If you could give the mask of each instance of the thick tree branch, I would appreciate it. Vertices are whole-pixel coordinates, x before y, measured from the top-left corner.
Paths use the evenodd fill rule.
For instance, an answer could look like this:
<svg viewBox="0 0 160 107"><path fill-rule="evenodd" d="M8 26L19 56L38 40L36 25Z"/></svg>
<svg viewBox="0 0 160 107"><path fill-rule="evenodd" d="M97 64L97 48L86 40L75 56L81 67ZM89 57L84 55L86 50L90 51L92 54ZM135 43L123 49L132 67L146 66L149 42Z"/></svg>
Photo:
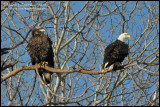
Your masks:
<svg viewBox="0 0 160 107"><path fill-rule="evenodd" d="M95 74L93 75L97 74L101 74L111 72L111 71L104 69L106 70L96 71L91 71L83 70L79 68L66 70L62 69L57 69L47 66L33 65L29 66L22 66L16 69L15 69L11 72L5 75L1 78L1 82L5 81L7 79L12 76L14 76L18 73L23 70L33 70L38 68L42 68L47 70L48 71L55 73L70 73L77 72L87 74ZM128 65L121 65L123 66L119 66L117 69L117 70L122 69L128 67Z"/></svg>

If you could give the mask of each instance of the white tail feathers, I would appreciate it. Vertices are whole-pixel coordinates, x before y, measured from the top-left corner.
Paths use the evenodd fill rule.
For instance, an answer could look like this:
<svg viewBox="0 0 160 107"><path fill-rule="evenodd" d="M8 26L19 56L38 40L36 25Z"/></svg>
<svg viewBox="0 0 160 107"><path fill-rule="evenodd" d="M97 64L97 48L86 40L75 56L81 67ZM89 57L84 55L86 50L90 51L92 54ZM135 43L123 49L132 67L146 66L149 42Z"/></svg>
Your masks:
<svg viewBox="0 0 160 107"><path fill-rule="evenodd" d="M104 66L104 69L108 71L109 71L113 70L114 66L114 64L113 64L106 68L106 67L108 64L108 62L106 62Z"/></svg>

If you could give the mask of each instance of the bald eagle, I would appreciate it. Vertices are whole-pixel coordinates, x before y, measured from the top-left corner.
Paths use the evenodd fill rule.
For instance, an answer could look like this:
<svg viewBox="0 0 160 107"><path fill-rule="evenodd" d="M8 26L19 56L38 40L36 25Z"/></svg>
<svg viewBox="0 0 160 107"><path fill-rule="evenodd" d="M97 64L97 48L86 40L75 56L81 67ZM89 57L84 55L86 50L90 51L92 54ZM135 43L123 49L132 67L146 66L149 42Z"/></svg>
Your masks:
<svg viewBox="0 0 160 107"><path fill-rule="evenodd" d="M32 30L32 36L29 40L29 42L27 46L27 50L31 58L32 65L39 64L43 62L46 62L48 66L52 67L53 69L54 67L54 55L52 47L52 42L50 38L45 33L45 31L43 27L36 27L36 28ZM52 73L44 69L40 68L39 70L38 68L38 71L42 79L45 83L50 84L51 80L51 77Z"/></svg>
<svg viewBox="0 0 160 107"><path fill-rule="evenodd" d="M128 54L128 48L129 48L128 44L125 43L125 39L128 38L130 38L130 35L126 33L122 33L118 38L117 40L107 46L104 52L103 68L106 69L110 70L108 71L112 70L116 70L118 65L122 64L121 63Z"/></svg>

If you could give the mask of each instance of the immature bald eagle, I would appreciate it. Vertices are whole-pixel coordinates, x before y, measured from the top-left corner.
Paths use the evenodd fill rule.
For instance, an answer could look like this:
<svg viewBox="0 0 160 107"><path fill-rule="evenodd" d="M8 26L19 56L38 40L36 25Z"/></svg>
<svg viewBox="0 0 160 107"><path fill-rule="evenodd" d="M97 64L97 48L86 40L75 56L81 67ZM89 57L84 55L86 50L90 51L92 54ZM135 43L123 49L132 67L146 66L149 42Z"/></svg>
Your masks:
<svg viewBox="0 0 160 107"><path fill-rule="evenodd" d="M103 66L105 70L107 68L109 70L116 70L117 68L117 64L120 64L128 54L128 46L129 48L128 44L127 44L124 42L127 37L130 38L130 37L131 36L126 33L122 33L115 42L112 43L106 47L104 54Z"/></svg>
<svg viewBox="0 0 160 107"><path fill-rule="evenodd" d="M45 32L44 28L40 27L38 27L32 30L32 37L31 37L27 46L27 50L31 58L32 65L43 63L45 62L48 63L47 65L54 68L54 55L52 47L52 42L50 38L43 32ZM51 82L51 77L52 73L48 71L47 71L44 69L40 68L39 70L38 68L38 71L40 75L41 76L43 81L48 84Z"/></svg>

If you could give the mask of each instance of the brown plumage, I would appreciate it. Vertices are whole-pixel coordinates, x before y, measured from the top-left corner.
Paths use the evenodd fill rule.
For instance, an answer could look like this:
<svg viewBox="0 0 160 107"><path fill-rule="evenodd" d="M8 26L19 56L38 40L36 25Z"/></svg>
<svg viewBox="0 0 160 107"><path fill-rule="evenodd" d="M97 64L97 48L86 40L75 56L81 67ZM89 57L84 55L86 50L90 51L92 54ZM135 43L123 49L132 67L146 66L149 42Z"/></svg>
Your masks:
<svg viewBox="0 0 160 107"><path fill-rule="evenodd" d="M54 55L52 47L52 42L49 37L45 34L45 32L44 28L40 27L36 27L38 28L33 29L32 33L32 37L31 37L27 46L27 50L31 58L32 65L38 64L43 62L47 62L50 67L54 68ZM51 77L52 73L51 72L47 71L44 69L40 68L39 70L38 68L38 71L40 75L41 76L43 81L48 84L51 82Z"/></svg>

